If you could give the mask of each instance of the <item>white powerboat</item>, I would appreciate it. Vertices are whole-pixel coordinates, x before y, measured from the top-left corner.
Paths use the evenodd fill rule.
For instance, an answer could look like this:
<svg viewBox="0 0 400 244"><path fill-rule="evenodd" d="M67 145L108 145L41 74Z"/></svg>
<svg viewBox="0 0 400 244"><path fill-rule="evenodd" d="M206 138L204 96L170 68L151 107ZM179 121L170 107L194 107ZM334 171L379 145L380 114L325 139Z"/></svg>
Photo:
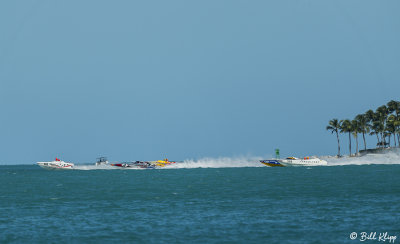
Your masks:
<svg viewBox="0 0 400 244"><path fill-rule="evenodd" d="M266 165L273 167L278 166L282 167L287 166L320 166L327 165L327 161L319 159L320 158L314 157L305 157L302 159L294 157L289 157L285 159L279 159L261 160L260 162Z"/></svg>
<svg viewBox="0 0 400 244"><path fill-rule="evenodd" d="M37 162L38 165L43 168L48 169L73 169L75 164L67 162L61 160L57 158L53 161L49 162Z"/></svg>
<svg viewBox="0 0 400 244"><path fill-rule="evenodd" d="M108 165L109 163L106 157L101 157L97 158L97 161L95 165L97 166Z"/></svg>
<svg viewBox="0 0 400 244"><path fill-rule="evenodd" d="M327 165L327 161L319 159L320 158L314 157L305 157L302 159L294 157L288 157L288 158L281 160L281 164L282 164L285 166L318 166Z"/></svg>

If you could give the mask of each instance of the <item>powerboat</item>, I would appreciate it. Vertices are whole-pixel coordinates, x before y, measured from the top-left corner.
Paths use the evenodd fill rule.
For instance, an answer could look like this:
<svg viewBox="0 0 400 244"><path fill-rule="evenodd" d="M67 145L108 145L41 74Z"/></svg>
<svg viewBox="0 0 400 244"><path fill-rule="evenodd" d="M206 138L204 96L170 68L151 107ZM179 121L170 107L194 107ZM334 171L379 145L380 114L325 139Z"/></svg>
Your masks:
<svg viewBox="0 0 400 244"><path fill-rule="evenodd" d="M129 168L146 169L152 169L156 168L149 162L141 161L134 161L136 162L131 162L113 163L109 165L122 168Z"/></svg>
<svg viewBox="0 0 400 244"><path fill-rule="evenodd" d="M175 163L177 163L173 161L169 161L168 159L163 159L165 160L149 161L139 161L131 162L113 163L109 165L122 168L132 168L149 169L162 168Z"/></svg>
<svg viewBox="0 0 400 244"><path fill-rule="evenodd" d="M164 159L164 160L151 161L150 163L156 167L165 167L172 164L173 164L177 163L173 161L169 161L168 159Z"/></svg>
<svg viewBox="0 0 400 244"><path fill-rule="evenodd" d="M61 160L57 158L53 161L49 162L37 162L38 165L43 168L48 169L73 169L75 164L67 162Z"/></svg>
<svg viewBox="0 0 400 244"><path fill-rule="evenodd" d="M101 157L97 158L97 161L95 165L98 166L104 165L108 165L109 162L108 161L106 157Z"/></svg>
<svg viewBox="0 0 400 244"><path fill-rule="evenodd" d="M260 160L261 163L268 166L273 167L284 167L284 165L282 165L279 161L281 160L277 159L270 159L268 160Z"/></svg>
<svg viewBox="0 0 400 244"><path fill-rule="evenodd" d="M327 161L319 159L320 158L314 157L305 157L301 159L299 158L293 157L289 157L285 159L277 159L261 160L260 162L265 165L272 167L276 167L276 166L280 167L291 166L320 166L327 165Z"/></svg>

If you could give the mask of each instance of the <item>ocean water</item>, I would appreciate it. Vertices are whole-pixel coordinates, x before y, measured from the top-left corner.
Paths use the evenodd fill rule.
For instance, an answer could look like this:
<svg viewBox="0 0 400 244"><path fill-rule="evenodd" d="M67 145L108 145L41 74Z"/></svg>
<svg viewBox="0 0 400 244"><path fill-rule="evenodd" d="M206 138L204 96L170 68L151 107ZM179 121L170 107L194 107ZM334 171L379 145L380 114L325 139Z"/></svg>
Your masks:
<svg viewBox="0 0 400 244"><path fill-rule="evenodd" d="M381 232L398 237L395 243L400 243L400 164L386 157L376 160L332 159L329 163L330 167L267 167L241 159L233 159L227 164L226 159L195 161L186 161L174 168L157 170L119 170L97 169L93 166L79 166L80 170L51 171L42 169L35 165L0 165L0 243L360 243L361 232L376 232L376 240L369 240L368 243L379 243L378 236ZM349 239L352 232L358 233L356 240Z"/></svg>

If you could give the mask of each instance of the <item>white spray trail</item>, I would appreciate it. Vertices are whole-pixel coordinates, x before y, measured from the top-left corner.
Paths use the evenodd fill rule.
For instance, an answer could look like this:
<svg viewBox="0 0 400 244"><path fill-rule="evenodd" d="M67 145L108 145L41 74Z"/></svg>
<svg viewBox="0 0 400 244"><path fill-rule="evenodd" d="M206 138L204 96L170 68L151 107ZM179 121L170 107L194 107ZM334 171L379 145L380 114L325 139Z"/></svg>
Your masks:
<svg viewBox="0 0 400 244"><path fill-rule="evenodd" d="M117 168L110 165L94 165L96 164L90 165L78 165L80 164L74 166L75 171L76 170L108 170L115 169Z"/></svg>
<svg viewBox="0 0 400 244"><path fill-rule="evenodd" d="M177 162L160 169L172 169L195 168L228 168L251 167L264 167L259 161L264 158L260 157L232 157L234 158L226 157L221 157L219 158L204 158L195 160L193 159L188 159L181 162ZM79 170L113 170L111 169L120 170L143 170L139 168L122 168L116 167L109 165L101 165L97 166L93 164L94 165L81 165L77 164L79 165L75 165L74 169Z"/></svg>
<svg viewBox="0 0 400 244"><path fill-rule="evenodd" d="M379 154L369 154L359 157L349 157L347 156L339 158L335 157L328 156L322 157L320 158L325 160L328 162L328 166L334 166L355 165L361 165L382 164L400 164L400 155L399 153L391 152L387 152L389 153Z"/></svg>
<svg viewBox="0 0 400 244"><path fill-rule="evenodd" d="M260 160L267 158L265 157L221 157L217 158L189 159L169 165L161 169L206 168L232 168L255 167L269 167L260 163ZM359 157L350 157L346 156L339 158L332 156L320 156L319 158L327 161L329 166L361 165L382 164L400 164L400 153L392 152L382 154L370 154ZM74 169L81 170L144 170L137 168L121 168L108 165L81 165L77 164Z"/></svg>
<svg viewBox="0 0 400 244"><path fill-rule="evenodd" d="M225 168L248 167L262 167L264 166L260 163L261 157L237 157L233 158L227 157L222 157L218 158L204 158L196 160L190 159L186 160L182 162L178 162L165 168L176 168L174 169L181 168Z"/></svg>

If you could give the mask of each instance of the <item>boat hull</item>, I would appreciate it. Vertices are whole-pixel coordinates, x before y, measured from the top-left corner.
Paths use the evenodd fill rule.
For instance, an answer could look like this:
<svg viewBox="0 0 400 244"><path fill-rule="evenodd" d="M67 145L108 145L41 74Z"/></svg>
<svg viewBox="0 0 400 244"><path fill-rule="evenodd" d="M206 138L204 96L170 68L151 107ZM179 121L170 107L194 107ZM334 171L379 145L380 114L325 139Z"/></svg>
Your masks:
<svg viewBox="0 0 400 244"><path fill-rule="evenodd" d="M52 161L50 162L37 162L38 166L39 166L45 169L52 170L64 170L73 169L75 164L62 161Z"/></svg>
<svg viewBox="0 0 400 244"><path fill-rule="evenodd" d="M110 165L112 166L122 168L126 168L143 169L154 169L155 167L151 163L147 162L139 161L135 161L137 162L120 163L115 163Z"/></svg>
<svg viewBox="0 0 400 244"><path fill-rule="evenodd" d="M110 165L112 166L121 168L125 168L144 169L153 169L162 168L172 164L176 163L176 162L165 160L160 160L156 161L138 161L132 162L118 163L114 163Z"/></svg>
<svg viewBox="0 0 400 244"><path fill-rule="evenodd" d="M164 160L150 161L149 163L156 167L156 168L160 168L165 167L172 164L173 164L177 163L173 161L169 161L166 159Z"/></svg>
<svg viewBox="0 0 400 244"><path fill-rule="evenodd" d="M260 162L265 165L272 167L284 167L284 165L283 165L277 160L261 160Z"/></svg>
<svg viewBox="0 0 400 244"><path fill-rule="evenodd" d="M323 166L327 165L327 162L324 160L317 160L313 161L309 160L283 160L280 162L283 166L287 167L296 166Z"/></svg>
<svg viewBox="0 0 400 244"><path fill-rule="evenodd" d="M284 159L279 159L263 160L259 161L263 164L272 167L282 167L301 166L323 166L327 165L327 161L318 159L319 158L307 158L301 159L290 157L292 158Z"/></svg>

